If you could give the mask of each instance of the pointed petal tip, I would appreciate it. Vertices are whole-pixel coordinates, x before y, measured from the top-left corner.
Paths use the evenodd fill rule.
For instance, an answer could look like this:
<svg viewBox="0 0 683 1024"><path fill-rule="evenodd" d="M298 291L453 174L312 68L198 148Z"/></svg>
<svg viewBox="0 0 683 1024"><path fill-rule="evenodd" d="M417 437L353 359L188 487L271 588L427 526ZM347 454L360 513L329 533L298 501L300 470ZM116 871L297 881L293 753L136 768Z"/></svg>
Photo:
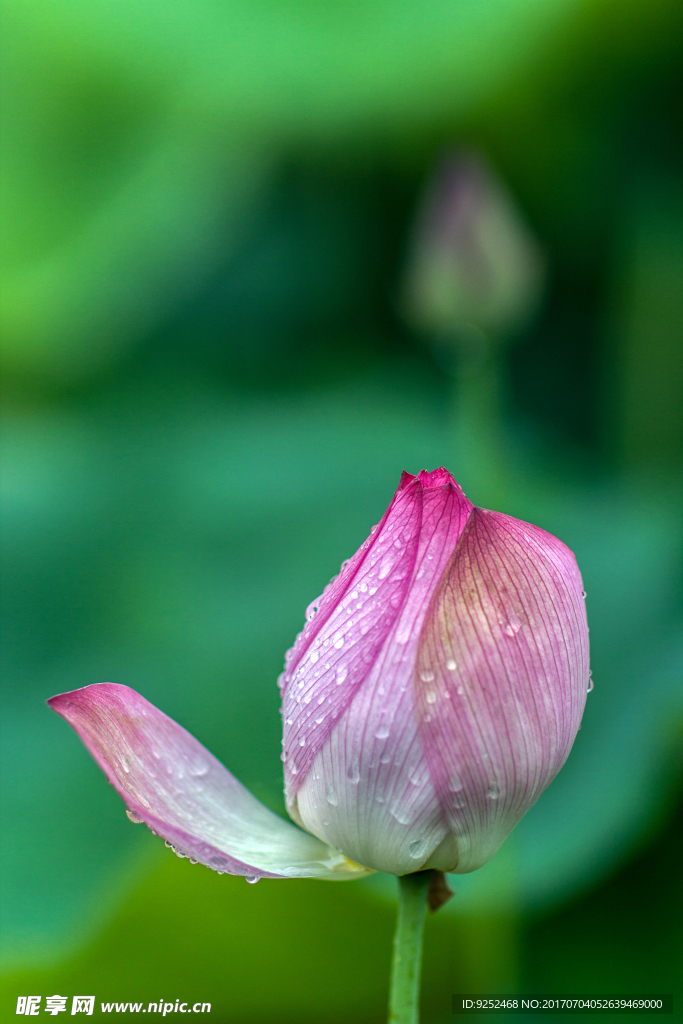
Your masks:
<svg viewBox="0 0 683 1024"><path fill-rule="evenodd" d="M404 470L401 476L398 489L399 491L405 489L416 481L425 489L440 487L450 485L454 486L459 490L463 490L449 471L444 467L440 467L431 471L423 469L416 475L411 474Z"/></svg>

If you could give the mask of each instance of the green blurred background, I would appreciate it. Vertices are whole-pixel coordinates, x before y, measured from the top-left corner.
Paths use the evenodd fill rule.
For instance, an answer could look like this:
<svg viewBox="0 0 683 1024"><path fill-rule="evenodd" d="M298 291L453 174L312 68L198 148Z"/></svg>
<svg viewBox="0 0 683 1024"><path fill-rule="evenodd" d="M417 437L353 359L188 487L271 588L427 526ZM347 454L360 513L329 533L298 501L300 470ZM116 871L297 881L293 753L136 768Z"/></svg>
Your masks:
<svg viewBox="0 0 683 1024"><path fill-rule="evenodd" d="M424 990L425 1024L450 1021L450 995L458 991L681 992L681 767L682 763L681 480L683 441L683 150L681 139L682 7L675 0L192 0L12 0L4 13L3 535L2 1020L13 1020L17 994L94 992L100 1000L210 1000L213 1020L238 1024L374 1024L384 1019L395 881L381 875L354 884L262 881L256 888L175 859L159 840L127 821L122 804L70 730L43 703L53 693L107 679L132 686L189 729L270 807L283 811L277 677L307 605L381 517L402 471L448 465L473 499L556 532L576 552L586 585L595 685L573 753L560 775L486 868L453 879L457 897L427 924ZM423 330L404 300L417 212L442 155L463 148L480 153L511 195L546 266L544 284L521 321L489 346L483 369L466 365L461 333Z"/></svg>

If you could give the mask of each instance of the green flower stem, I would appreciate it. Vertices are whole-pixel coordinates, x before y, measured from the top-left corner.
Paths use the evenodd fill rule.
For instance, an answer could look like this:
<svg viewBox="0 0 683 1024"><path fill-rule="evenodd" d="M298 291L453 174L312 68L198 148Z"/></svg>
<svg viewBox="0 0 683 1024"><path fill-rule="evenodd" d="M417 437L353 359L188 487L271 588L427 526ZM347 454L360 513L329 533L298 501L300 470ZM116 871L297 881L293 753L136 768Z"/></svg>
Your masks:
<svg viewBox="0 0 683 1024"><path fill-rule="evenodd" d="M394 943L389 1011L389 1024L419 1024L419 995L423 928L431 876L431 871L423 871L399 877L399 908Z"/></svg>

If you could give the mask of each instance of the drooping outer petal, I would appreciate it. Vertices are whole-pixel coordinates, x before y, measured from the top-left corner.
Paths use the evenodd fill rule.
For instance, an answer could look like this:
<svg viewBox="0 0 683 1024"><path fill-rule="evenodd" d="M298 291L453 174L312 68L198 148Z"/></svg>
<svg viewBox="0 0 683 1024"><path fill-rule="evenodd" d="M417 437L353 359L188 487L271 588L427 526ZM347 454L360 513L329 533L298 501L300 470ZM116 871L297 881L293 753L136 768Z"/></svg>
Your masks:
<svg viewBox="0 0 683 1024"><path fill-rule="evenodd" d="M314 877L338 880L360 877L366 873L329 846L286 821L264 806L210 753L193 736L129 687L110 683L92 685L49 699L50 706L70 723L134 815L169 842L183 854L221 872L258 877Z"/></svg>
<svg viewBox="0 0 683 1024"><path fill-rule="evenodd" d="M499 513L474 509L432 602L421 636L415 675L416 710L423 745L437 793L458 846L457 872L469 872L485 862L557 773L568 755L580 723L588 687L588 636L581 578L573 554L562 542L538 528Z"/></svg>

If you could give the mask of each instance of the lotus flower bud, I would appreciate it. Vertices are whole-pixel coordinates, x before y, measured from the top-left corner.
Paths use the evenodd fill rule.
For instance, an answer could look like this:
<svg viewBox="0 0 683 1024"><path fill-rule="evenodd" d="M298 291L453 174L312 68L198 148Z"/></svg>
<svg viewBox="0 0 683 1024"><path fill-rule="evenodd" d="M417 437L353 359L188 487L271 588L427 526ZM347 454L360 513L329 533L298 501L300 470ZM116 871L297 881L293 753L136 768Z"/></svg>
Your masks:
<svg viewBox="0 0 683 1024"><path fill-rule="evenodd" d="M513 328L533 307L538 297L543 276L544 262L540 250L504 186L480 156L468 154L447 159L437 170L419 214L408 264L405 286L406 315L417 329L436 336L457 333L467 324L488 334L501 335Z"/></svg>
<svg viewBox="0 0 683 1024"><path fill-rule="evenodd" d="M555 776L568 755L579 726L589 686L588 639L582 583L574 557L564 544L538 527L472 505L446 470L405 475L382 521L307 613L308 622L288 655L282 686L284 729L285 790L290 815L306 829L359 864L399 875L429 868L466 873L484 864Z"/></svg>
<svg viewBox="0 0 683 1024"><path fill-rule="evenodd" d="M72 725L126 803L130 820L145 823L179 854L223 873L241 874L252 882L261 877L311 877L349 881L376 869L401 875L430 868L467 873L484 863L556 774L569 753L580 722L588 686L588 640L581 579L572 553L558 540L542 530L507 516L473 507L446 469L404 476L382 521L307 613L307 622L288 657L282 680L285 790L289 811L304 832L265 807L189 733L130 688L112 683L95 684L51 698L48 704Z"/></svg>

